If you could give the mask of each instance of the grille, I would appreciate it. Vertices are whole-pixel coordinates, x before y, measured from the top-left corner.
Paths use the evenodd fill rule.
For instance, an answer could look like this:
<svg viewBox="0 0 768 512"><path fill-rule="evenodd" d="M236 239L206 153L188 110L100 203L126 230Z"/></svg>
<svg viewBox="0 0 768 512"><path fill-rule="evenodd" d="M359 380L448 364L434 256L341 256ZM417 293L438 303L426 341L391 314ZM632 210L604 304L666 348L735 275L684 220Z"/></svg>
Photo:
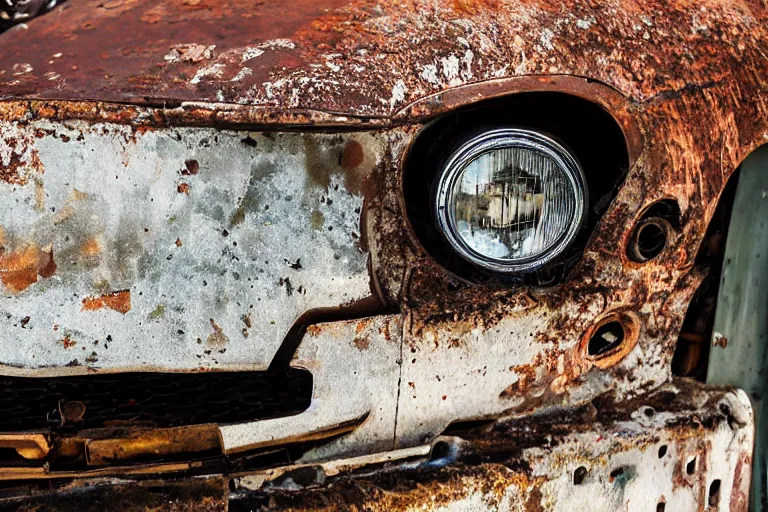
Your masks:
<svg viewBox="0 0 768 512"><path fill-rule="evenodd" d="M308 371L293 368L266 372L213 372L190 374L168 373L132 373L57 377L53 378L0 377L0 411L0 429L7 431L56 428L61 424L59 403L78 401L86 405L80 428L93 428L139 423L162 428L207 423L233 423L288 416L304 411L311 404L312 376Z"/></svg>

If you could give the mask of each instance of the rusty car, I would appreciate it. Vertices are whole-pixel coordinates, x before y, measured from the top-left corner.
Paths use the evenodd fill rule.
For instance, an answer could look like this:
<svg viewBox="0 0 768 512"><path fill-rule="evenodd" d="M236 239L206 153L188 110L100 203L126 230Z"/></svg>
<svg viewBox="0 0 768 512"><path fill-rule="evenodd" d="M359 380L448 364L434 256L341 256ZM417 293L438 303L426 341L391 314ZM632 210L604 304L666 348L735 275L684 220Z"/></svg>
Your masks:
<svg viewBox="0 0 768 512"><path fill-rule="evenodd" d="M768 510L763 401L768 324L768 8L762 0L391 0L163 0L71 0L58 4L6 0L0 29L0 510L455 510L726 511Z"/></svg>

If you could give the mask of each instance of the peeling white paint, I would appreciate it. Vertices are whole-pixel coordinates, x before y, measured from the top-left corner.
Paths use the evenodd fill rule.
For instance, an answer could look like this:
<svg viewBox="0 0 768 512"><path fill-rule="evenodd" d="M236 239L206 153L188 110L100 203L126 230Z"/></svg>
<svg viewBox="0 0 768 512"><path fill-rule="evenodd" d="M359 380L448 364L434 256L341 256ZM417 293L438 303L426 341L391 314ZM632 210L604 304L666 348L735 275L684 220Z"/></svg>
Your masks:
<svg viewBox="0 0 768 512"><path fill-rule="evenodd" d="M429 83L434 86L438 86L440 83L437 67L433 64L429 64L424 66L422 72L420 76Z"/></svg>
<svg viewBox="0 0 768 512"><path fill-rule="evenodd" d="M207 77L220 78L225 68L225 65L221 63L215 63L210 66L202 68L197 71L194 76L190 81L190 84L198 84L202 79Z"/></svg>
<svg viewBox="0 0 768 512"><path fill-rule="evenodd" d="M359 247L362 196L347 190L341 168L330 174L328 188L313 182L307 170L307 144L313 144L317 158L327 158L332 171L338 164L338 135L283 134L273 137L251 134L256 148L243 143L244 134L213 129L177 129L136 133L126 126L36 121L26 126L4 125L0 140L0 161L9 162L11 149L3 140L29 140L13 149L26 166L36 150L45 172L36 176L44 189L45 209L37 209L34 179L26 187L0 182L0 219L7 252L30 245L52 247L58 271L17 293L0 286L0 365L57 373L86 372L85 366L66 366L74 360L85 365L85 357L96 350L99 359L88 365L107 371L133 369L266 368L293 322L307 310L347 304L371 296L366 254ZM85 312L82 299L118 290L130 290L130 310L125 314L106 308ZM358 140L366 141L366 159L362 173L377 163L380 139L357 133ZM198 175L182 175L187 158L199 162ZM33 136L38 128L57 132L39 139ZM65 336L78 344L69 349L61 344ZM188 185L188 194L178 191L181 183ZM18 322L31 317L24 327Z"/></svg>

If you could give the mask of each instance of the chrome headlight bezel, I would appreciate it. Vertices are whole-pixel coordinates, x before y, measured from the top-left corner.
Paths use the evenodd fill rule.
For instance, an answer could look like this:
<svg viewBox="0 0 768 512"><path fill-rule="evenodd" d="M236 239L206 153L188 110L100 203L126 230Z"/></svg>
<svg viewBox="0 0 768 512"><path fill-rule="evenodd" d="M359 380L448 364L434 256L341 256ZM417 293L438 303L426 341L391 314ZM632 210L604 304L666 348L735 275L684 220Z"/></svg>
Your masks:
<svg viewBox="0 0 768 512"><path fill-rule="evenodd" d="M584 223L588 201L588 190L585 175L578 161L564 146L553 138L539 132L520 128L499 128L486 131L468 140L456 149L448 159L438 180L435 201L435 216L439 228L455 252L469 262L484 269L501 273L522 273L537 270L561 255L575 239ZM543 251L533 256L511 260L490 257L482 254L470 247L459 233L457 221L450 203L453 197L453 192L463 172L470 163L485 153L504 148L520 148L540 152L552 160L568 179L575 198L575 209L573 217L566 231L561 234L558 239Z"/></svg>

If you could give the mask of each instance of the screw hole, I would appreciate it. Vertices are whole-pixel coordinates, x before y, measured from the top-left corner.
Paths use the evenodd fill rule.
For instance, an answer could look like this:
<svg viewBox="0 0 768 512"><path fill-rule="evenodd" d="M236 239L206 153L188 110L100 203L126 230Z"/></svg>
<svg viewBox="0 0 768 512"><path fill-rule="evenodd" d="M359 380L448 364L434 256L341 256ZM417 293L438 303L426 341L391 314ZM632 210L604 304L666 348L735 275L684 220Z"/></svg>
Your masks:
<svg viewBox="0 0 768 512"><path fill-rule="evenodd" d="M588 343L588 355L593 357L602 355L612 351L621 345L625 337L622 325L616 321L612 321L598 328Z"/></svg>
<svg viewBox="0 0 768 512"><path fill-rule="evenodd" d="M710 507L718 507L720 499L720 495L721 479L715 479L711 484L709 490L709 497L708 501Z"/></svg>
<svg viewBox="0 0 768 512"><path fill-rule="evenodd" d="M695 473L696 467L696 457L694 457L687 463L686 468L686 472L688 475L692 475Z"/></svg>
<svg viewBox="0 0 768 512"><path fill-rule="evenodd" d="M586 477L587 471L584 466L580 466L574 471L573 476L573 485L581 485Z"/></svg>
<svg viewBox="0 0 768 512"><path fill-rule="evenodd" d="M667 446L665 445L663 445L659 448L658 453L658 458L660 459L664 457L666 455L667 451Z"/></svg>

